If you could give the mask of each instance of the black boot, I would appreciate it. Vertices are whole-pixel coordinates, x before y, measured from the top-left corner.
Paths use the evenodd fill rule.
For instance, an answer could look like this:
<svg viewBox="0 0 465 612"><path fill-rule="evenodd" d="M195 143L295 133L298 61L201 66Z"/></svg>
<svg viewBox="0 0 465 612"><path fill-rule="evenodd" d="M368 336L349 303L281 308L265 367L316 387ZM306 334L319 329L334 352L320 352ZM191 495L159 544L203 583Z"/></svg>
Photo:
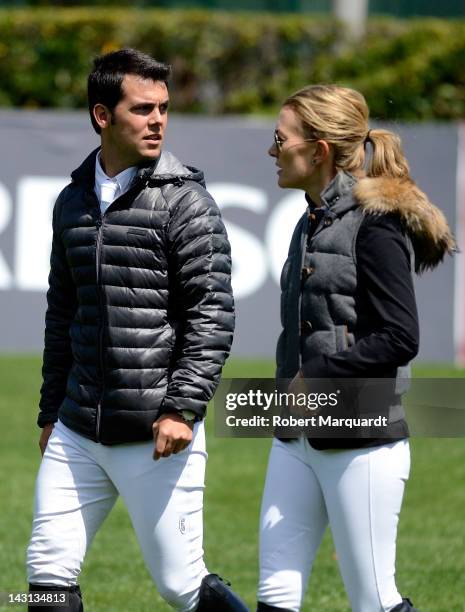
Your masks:
<svg viewBox="0 0 465 612"><path fill-rule="evenodd" d="M290 610L273 606L260 602L258 602L257 607L257 612L291 612Z"/></svg>
<svg viewBox="0 0 465 612"><path fill-rule="evenodd" d="M196 612L249 612L249 610L242 600L229 588L230 584L224 581L221 577L216 574L207 574L202 581L199 593L200 599Z"/></svg>
<svg viewBox="0 0 465 612"><path fill-rule="evenodd" d="M51 605L29 606L28 608L28 612L83 612L83 606L81 592L78 585L69 587L29 584L29 593L40 593L38 594L63 592L65 591L69 593L68 606L49 604Z"/></svg>
<svg viewBox="0 0 465 612"><path fill-rule="evenodd" d="M391 610L391 612L418 612L420 611L415 608L414 608L412 603L408 598L404 598L401 604L397 605L396 607Z"/></svg>

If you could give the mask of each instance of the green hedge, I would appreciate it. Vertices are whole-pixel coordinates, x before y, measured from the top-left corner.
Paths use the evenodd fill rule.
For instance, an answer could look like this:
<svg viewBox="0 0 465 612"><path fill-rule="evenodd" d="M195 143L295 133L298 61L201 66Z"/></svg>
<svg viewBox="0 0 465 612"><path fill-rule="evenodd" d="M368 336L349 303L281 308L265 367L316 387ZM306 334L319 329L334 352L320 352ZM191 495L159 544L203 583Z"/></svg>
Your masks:
<svg viewBox="0 0 465 612"><path fill-rule="evenodd" d="M344 40L344 27L330 18L298 15L275 15L263 13L231 13L179 10L175 11L124 9L60 9L0 10L0 105L20 107L57 107L80 108L86 105L86 80L92 57L103 52L126 46L136 47L172 64L174 71L172 90L175 110L188 112L233 113L273 113L287 94L306 84L316 82L336 82L358 88L366 95L374 117L381 119L455 119L465 117L465 21L370 19L365 39L356 45Z"/></svg>

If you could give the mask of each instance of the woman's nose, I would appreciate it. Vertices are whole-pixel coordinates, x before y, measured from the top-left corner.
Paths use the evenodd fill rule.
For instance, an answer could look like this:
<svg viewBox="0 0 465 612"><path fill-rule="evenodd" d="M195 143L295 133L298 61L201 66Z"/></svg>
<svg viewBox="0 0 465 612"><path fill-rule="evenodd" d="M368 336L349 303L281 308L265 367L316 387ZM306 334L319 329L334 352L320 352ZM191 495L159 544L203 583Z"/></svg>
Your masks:
<svg viewBox="0 0 465 612"><path fill-rule="evenodd" d="M274 143L269 147L268 152L268 154L272 157L277 158L278 154L276 144Z"/></svg>

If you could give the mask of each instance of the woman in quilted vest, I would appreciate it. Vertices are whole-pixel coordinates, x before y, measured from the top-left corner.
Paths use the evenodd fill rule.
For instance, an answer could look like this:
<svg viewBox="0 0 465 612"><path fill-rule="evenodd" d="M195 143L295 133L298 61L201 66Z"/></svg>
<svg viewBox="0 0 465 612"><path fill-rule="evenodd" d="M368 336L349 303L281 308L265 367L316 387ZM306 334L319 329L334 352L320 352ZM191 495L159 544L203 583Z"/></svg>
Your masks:
<svg viewBox="0 0 465 612"><path fill-rule="evenodd" d="M281 110L269 154L276 162L279 187L303 190L307 208L295 229L281 279L281 316L283 329L277 347L277 380L282 389L284 379L290 393L311 393L326 379L335 388L345 390L338 400L336 426L332 428L328 401L317 414L312 430L290 438L274 438L270 456L260 518L260 576L257 611L299 612L312 565L326 528L330 526L346 592L354 612L415 612L412 603L397 591L395 579L396 534L403 495L410 468L408 429L400 398L409 376L408 364L418 351L419 333L412 274L436 266L455 246L444 216L413 182L398 136L387 130L370 128L368 104L359 92L334 85L309 86L287 98ZM366 381L382 380L379 389ZM322 416L326 427L318 428Z"/></svg>

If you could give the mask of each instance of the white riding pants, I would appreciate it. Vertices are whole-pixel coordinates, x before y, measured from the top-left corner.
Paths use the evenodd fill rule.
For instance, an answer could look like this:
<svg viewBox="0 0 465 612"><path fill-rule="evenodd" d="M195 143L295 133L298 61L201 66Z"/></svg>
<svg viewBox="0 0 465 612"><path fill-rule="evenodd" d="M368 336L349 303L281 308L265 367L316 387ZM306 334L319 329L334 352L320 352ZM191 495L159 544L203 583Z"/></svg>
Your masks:
<svg viewBox="0 0 465 612"><path fill-rule="evenodd" d="M258 600L269 605L299 612L314 559L328 523L331 529L341 573L353 612L387 612L403 601L395 586L395 560L397 527L404 489L410 468L410 454L408 441L404 440L373 448L331 451L314 450L305 438L285 443L275 439L271 450L262 504L260 523L260 578L258 592Z"/></svg>
<svg viewBox="0 0 465 612"><path fill-rule="evenodd" d="M154 442L148 442L106 446L94 442L74 432L58 420L49 439L37 478L32 536L27 554L28 582L36 584L70 586L76 584L86 552L94 536L120 495L126 505L148 568L160 594L175 609L185 612L197 609L200 583L207 572L203 559L203 495L206 458L204 423L195 423L193 440L188 448L175 455L154 461L152 457Z"/></svg>

